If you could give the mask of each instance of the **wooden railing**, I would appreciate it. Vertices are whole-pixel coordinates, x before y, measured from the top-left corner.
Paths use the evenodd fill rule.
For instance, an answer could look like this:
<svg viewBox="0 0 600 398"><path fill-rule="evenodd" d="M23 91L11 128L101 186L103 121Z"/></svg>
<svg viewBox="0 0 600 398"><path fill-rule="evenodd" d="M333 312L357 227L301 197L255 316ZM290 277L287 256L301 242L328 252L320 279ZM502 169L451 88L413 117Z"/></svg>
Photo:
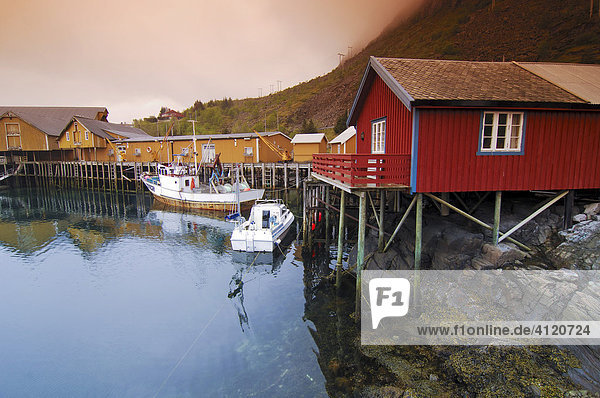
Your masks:
<svg viewBox="0 0 600 398"><path fill-rule="evenodd" d="M402 154L314 154L312 166L314 173L342 183L351 187L380 186L393 185L410 186L410 178L411 156Z"/></svg>

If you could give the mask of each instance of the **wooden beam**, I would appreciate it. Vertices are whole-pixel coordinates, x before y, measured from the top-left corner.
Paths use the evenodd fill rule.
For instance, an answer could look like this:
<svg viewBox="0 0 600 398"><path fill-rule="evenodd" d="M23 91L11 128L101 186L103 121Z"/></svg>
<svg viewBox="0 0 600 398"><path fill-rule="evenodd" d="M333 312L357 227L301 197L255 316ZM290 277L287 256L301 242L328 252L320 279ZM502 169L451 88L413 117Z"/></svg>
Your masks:
<svg viewBox="0 0 600 398"><path fill-rule="evenodd" d="M410 212L414 206L416 202L418 196L414 196L410 204L404 214L402 218L396 227L393 233L385 247L383 251L384 252L386 252L403 224L406 220Z"/></svg>
<svg viewBox="0 0 600 398"><path fill-rule="evenodd" d="M538 215L544 211L556 202L568 194L570 192L567 190L562 192L557 195L552 199L548 201L532 214L516 225L504 234L498 240L498 243L505 239L509 237L511 234L515 232Z"/></svg>
<svg viewBox="0 0 600 398"><path fill-rule="evenodd" d="M493 227L472 216L464 211L437 197L429 193L425 193L425 195L434 200L446 205L446 206L470 220L487 229L492 230ZM531 251L531 248L509 237L508 240L520 247L528 251ZM501 231L499 235L502 235Z"/></svg>

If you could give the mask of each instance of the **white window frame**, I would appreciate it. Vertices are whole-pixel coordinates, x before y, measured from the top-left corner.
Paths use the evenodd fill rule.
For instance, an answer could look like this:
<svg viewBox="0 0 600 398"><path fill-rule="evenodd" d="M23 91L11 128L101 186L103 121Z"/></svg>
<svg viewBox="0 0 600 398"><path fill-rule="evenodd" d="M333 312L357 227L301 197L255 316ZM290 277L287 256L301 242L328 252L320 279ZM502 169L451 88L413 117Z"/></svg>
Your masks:
<svg viewBox="0 0 600 398"><path fill-rule="evenodd" d="M20 123L5 123L6 139L6 141L7 149L11 148L15 148L16 147L11 147L9 144L9 137L19 137L19 145L17 148L22 148L22 144L20 127ZM8 127L9 125L13 125L17 126L18 133L9 133Z"/></svg>
<svg viewBox="0 0 600 398"><path fill-rule="evenodd" d="M495 153L518 154L523 152L523 141L525 126L525 116L524 112L499 111L484 111L482 116L480 138L479 152L483 154ZM500 124L500 115L506 115L506 124ZM503 137L497 134L502 126L505 132ZM486 120L488 115L492 115L492 121L491 123ZM516 145L511 148L511 142L516 138ZM519 116L519 123L517 124L514 119L515 116ZM512 134L515 128L517 134L514 138ZM489 140L489 146L485 145L487 140ZM504 139L503 143L499 142Z"/></svg>
<svg viewBox="0 0 600 398"><path fill-rule="evenodd" d="M244 147L244 153L243 151L244 156L248 156L249 157L253 156L253 147L249 146L251 147Z"/></svg>
<svg viewBox="0 0 600 398"><path fill-rule="evenodd" d="M89 139L89 131L87 130L85 130L85 140L88 141Z"/></svg>
<svg viewBox="0 0 600 398"><path fill-rule="evenodd" d="M69 142L70 140L70 135L68 129L65 133L66 141Z"/></svg>
<svg viewBox="0 0 600 398"><path fill-rule="evenodd" d="M371 153L376 154L385 154L385 147L387 118L382 118L371 121Z"/></svg>

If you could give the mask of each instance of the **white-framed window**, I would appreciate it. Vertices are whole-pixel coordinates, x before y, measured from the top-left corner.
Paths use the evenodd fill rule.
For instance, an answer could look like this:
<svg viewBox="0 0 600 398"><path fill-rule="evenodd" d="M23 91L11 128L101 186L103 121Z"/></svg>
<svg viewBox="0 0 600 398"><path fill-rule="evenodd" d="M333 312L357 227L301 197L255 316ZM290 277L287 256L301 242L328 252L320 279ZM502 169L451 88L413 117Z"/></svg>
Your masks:
<svg viewBox="0 0 600 398"><path fill-rule="evenodd" d="M371 152L372 153L385 153L386 124L386 118L382 119L379 119L372 122Z"/></svg>
<svg viewBox="0 0 600 398"><path fill-rule="evenodd" d="M65 134L66 141L70 141L70 134L68 130L67 130Z"/></svg>
<svg viewBox="0 0 600 398"><path fill-rule="evenodd" d="M253 147L244 147L244 156L253 156Z"/></svg>
<svg viewBox="0 0 600 398"><path fill-rule="evenodd" d="M85 140L88 141L89 139L89 131L87 130L85 130Z"/></svg>
<svg viewBox="0 0 600 398"><path fill-rule="evenodd" d="M6 130L7 146L8 149L19 149L21 148L20 125L17 123L6 123L5 126Z"/></svg>
<svg viewBox="0 0 600 398"><path fill-rule="evenodd" d="M522 151L524 124L524 112L508 112L499 111L495 112L483 112L482 129L480 133L480 152L484 153L489 152L517 153Z"/></svg>

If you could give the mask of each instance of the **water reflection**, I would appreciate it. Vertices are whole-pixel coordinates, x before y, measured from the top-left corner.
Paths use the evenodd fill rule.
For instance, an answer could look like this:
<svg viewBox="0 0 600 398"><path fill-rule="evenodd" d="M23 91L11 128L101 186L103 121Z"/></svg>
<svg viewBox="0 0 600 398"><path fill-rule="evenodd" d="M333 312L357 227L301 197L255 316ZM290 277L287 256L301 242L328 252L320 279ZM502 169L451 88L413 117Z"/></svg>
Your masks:
<svg viewBox="0 0 600 398"><path fill-rule="evenodd" d="M318 350L304 320L303 271L293 253L298 250L292 233L290 245L270 258L234 258L228 241L233 225L207 214L184 214L153 206L150 196L116 195L95 192L26 190L0 194L0 318L8 320L0 331L0 375L0 396L44 396L50 391L57 396L116 396L120 397L161 396L325 396L325 382L314 353Z"/></svg>

